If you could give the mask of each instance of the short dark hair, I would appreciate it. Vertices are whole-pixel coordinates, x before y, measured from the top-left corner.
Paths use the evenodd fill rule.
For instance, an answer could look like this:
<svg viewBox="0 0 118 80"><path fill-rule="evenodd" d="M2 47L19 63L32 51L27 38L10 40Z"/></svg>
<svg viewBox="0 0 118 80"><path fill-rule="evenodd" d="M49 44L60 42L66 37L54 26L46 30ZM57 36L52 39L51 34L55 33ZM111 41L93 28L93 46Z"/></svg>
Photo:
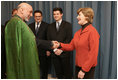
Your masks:
<svg viewBox="0 0 118 80"><path fill-rule="evenodd" d="M57 7L53 9L53 13L55 11L60 11L61 15L63 13L62 8L58 7Z"/></svg>
<svg viewBox="0 0 118 80"><path fill-rule="evenodd" d="M42 11L38 10L35 10L33 14L34 15L36 13L41 13L42 16Z"/></svg>

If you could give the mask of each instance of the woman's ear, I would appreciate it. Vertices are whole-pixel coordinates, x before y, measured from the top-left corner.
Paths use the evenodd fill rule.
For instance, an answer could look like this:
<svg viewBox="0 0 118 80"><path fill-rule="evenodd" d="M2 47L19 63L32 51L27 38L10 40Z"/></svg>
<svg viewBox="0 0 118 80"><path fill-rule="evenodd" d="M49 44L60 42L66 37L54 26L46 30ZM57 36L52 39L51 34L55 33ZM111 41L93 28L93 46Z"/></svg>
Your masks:
<svg viewBox="0 0 118 80"><path fill-rule="evenodd" d="M89 17L85 17L87 22L89 22Z"/></svg>

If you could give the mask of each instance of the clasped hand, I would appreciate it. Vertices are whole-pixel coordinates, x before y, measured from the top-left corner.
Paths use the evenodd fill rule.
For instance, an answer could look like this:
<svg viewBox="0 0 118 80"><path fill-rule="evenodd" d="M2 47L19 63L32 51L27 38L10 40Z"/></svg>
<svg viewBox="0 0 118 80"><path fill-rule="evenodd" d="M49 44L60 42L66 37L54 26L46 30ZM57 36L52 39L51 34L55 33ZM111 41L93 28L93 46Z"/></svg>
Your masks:
<svg viewBox="0 0 118 80"><path fill-rule="evenodd" d="M52 41L53 45L52 48L54 49L59 47L60 45L61 44L57 41Z"/></svg>
<svg viewBox="0 0 118 80"><path fill-rule="evenodd" d="M57 49L60 45L61 44L57 41L52 41L53 45L53 47L52 47L54 52L56 55L60 55L63 51L61 49Z"/></svg>

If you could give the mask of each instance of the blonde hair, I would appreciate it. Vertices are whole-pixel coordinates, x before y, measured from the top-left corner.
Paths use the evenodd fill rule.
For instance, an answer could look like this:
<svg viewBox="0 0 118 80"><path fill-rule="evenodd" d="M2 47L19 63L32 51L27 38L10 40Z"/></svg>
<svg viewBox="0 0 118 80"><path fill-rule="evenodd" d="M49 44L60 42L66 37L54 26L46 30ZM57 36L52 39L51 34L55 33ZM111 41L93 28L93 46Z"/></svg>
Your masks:
<svg viewBox="0 0 118 80"><path fill-rule="evenodd" d="M87 19L86 19L89 23L93 23L94 12L92 8L80 8L77 10L77 14L79 14L81 11L83 13L86 18L87 16Z"/></svg>

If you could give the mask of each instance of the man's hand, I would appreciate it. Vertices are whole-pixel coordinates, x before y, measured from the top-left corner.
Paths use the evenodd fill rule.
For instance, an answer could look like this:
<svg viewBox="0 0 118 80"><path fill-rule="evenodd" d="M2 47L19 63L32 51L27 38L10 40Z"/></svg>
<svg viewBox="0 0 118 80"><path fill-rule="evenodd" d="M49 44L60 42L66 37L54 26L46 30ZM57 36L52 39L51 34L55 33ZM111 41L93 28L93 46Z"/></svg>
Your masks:
<svg viewBox="0 0 118 80"><path fill-rule="evenodd" d="M57 55L61 55L61 54L63 51L59 49L54 49L55 54Z"/></svg>
<svg viewBox="0 0 118 80"><path fill-rule="evenodd" d="M85 74L85 73L80 70L78 73L78 78L79 78L83 79Z"/></svg>
<svg viewBox="0 0 118 80"><path fill-rule="evenodd" d="M61 44L57 41L52 41L53 45L52 49L58 48L60 45Z"/></svg>
<svg viewBox="0 0 118 80"><path fill-rule="evenodd" d="M49 56L50 56L51 53L48 51L46 51L46 55Z"/></svg>

